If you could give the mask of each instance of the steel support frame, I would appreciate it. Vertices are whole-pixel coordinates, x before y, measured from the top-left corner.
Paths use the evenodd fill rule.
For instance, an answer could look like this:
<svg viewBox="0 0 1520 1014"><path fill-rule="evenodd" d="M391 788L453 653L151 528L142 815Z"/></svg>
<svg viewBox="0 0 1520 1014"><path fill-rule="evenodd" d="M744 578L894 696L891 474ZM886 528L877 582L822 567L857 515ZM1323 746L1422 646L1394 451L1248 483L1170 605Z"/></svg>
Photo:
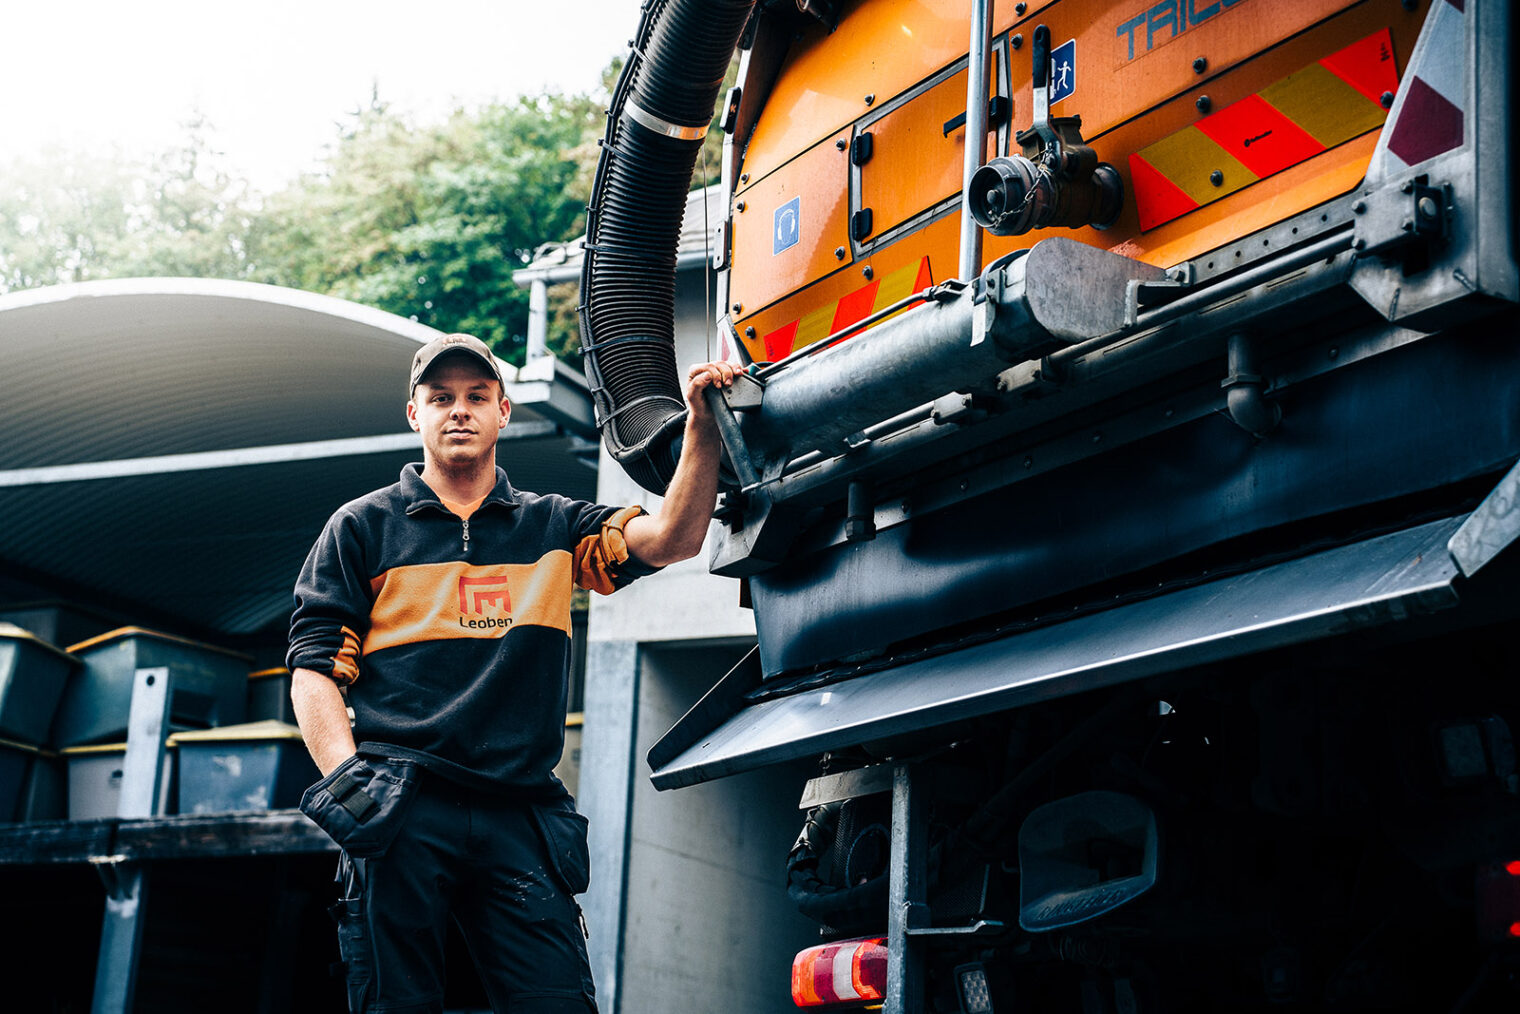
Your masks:
<svg viewBox="0 0 1520 1014"><path fill-rule="evenodd" d="M129 1014L133 1007L149 882L147 866L111 854L91 859L107 890L91 1010L93 1014ZM118 816L126 819L156 816L163 780L163 765L172 694L172 677L167 667L137 669L134 674Z"/></svg>
<svg viewBox="0 0 1520 1014"><path fill-rule="evenodd" d="M884 1014L925 1014L924 942L911 933L928 925L927 886L927 784L914 764L901 763L893 771L889 881L887 981Z"/></svg>

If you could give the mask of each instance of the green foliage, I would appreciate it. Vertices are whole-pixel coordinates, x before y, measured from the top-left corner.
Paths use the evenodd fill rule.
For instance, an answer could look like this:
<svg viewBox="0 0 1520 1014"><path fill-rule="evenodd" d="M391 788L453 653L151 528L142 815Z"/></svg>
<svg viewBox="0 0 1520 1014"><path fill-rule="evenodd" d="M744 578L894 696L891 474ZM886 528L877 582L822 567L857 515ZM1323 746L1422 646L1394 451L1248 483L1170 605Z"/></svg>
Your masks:
<svg viewBox="0 0 1520 1014"><path fill-rule="evenodd" d="M338 296L403 315L445 331L467 331L487 340L507 361L522 362L529 297L511 278L544 243L563 242L581 233L605 124L604 105L623 63L619 58L604 70L600 91L590 95L542 94L455 112L440 122L414 123L375 96L341 125L319 168L266 197L255 193L215 148L215 133L202 116L191 119L180 147L138 162L54 150L0 169L0 292L102 277L183 276L246 279ZM574 284L551 291L549 344L562 357L579 351ZM719 179L722 137L715 120L704 146L707 181ZM699 159L692 185L703 186L704 161Z"/></svg>

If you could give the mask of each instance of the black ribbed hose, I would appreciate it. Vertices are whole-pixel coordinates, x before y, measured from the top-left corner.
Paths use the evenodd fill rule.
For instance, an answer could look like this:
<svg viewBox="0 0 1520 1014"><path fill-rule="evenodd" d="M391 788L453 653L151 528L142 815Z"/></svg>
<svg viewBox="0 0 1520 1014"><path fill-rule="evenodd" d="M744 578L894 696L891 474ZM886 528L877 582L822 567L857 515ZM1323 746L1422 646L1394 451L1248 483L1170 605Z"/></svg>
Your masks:
<svg viewBox="0 0 1520 1014"><path fill-rule="evenodd" d="M615 86L589 207L579 315L585 368L603 437L610 454L641 487L662 494L674 472L686 410L674 352L675 259L692 173L733 52L754 0L649 0L631 54ZM687 140L636 121L627 111L630 101L649 118L702 134Z"/></svg>

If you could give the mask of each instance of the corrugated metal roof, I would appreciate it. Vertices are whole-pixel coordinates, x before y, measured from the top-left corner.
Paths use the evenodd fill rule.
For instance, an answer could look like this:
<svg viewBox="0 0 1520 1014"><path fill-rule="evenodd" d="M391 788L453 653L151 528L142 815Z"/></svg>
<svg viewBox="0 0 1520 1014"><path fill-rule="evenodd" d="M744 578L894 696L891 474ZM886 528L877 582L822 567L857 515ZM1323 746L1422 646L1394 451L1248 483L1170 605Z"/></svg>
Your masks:
<svg viewBox="0 0 1520 1014"><path fill-rule="evenodd" d="M134 603L208 633L243 634L283 625L295 573L328 514L345 501L393 481L405 461L420 460L420 444L404 420L405 373L416 346L439 333L416 322L340 300L264 285L191 279L149 279L88 283L0 296L0 370L9 394L0 403L0 559L11 576L42 584L61 597ZM586 397L573 372L535 368L518 373L505 367L515 410L497 457L520 488L592 497L596 478L583 440L552 424ZM280 446L355 438L338 456L310 457ZM131 474L87 479L127 460ZM261 463L239 465L237 451Z"/></svg>

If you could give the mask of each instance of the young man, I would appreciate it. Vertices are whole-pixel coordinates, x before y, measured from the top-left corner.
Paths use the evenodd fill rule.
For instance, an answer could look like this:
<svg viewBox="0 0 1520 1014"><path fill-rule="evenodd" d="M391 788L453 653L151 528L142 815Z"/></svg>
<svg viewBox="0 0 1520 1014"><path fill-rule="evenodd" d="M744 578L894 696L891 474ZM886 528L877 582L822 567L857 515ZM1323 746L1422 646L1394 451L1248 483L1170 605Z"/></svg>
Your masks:
<svg viewBox="0 0 1520 1014"><path fill-rule="evenodd" d="M583 1014L596 1008L576 894L587 887L586 823L552 772L563 748L572 586L609 593L643 574L698 553L715 503L720 444L702 389L731 384L735 370L724 362L693 367L685 391L690 410L680 462L657 515L515 490L495 461L496 442L511 410L489 348L469 335L448 335L419 349L411 368L407 419L423 440L423 464L406 466L399 482L345 505L330 519L297 580L288 657L296 717L323 778L307 792L301 807L341 845L339 935L351 1011L434 1012L442 1009L445 926L452 915L462 928L494 1010L516 1014Z"/></svg>

